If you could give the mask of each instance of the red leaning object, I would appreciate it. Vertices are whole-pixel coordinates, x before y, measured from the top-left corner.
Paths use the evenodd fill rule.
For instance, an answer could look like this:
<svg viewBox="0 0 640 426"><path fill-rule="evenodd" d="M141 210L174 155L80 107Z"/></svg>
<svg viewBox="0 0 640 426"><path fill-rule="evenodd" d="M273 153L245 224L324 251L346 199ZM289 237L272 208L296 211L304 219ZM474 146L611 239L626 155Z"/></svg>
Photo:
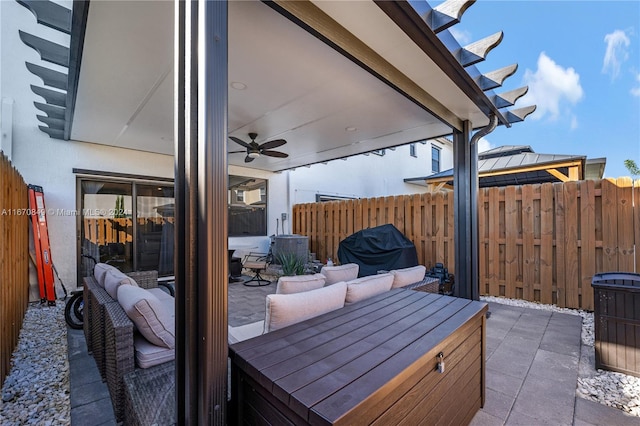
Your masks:
<svg viewBox="0 0 640 426"><path fill-rule="evenodd" d="M48 301L49 305L55 305L54 274L48 232L43 190L41 186L29 185L28 190L30 209L30 214L33 230L34 242L34 246L36 254L36 263L41 302Z"/></svg>

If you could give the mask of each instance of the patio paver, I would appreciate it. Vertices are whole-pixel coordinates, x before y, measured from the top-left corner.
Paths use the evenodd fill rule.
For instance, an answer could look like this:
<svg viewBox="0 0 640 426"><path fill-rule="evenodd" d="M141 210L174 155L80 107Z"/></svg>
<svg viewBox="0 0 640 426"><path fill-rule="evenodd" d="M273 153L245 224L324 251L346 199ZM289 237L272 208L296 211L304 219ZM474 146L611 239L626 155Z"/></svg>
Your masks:
<svg viewBox="0 0 640 426"><path fill-rule="evenodd" d="M581 318L574 315L489 303L491 315L487 322L487 341L486 400L484 408L479 411L470 423L474 426L513 425L572 425L576 426L609 425L629 426L640 425L640 419L626 414L619 410L576 397L575 393L580 355ZM97 424L115 424L108 394L106 398L101 386L106 387L101 381L92 357L87 354L82 331L69 330L69 356L72 409L71 418L72 425ZM266 287L246 287L239 283L229 284L229 325L236 326L247 324L264 319L264 301L266 294L275 293L275 282Z"/></svg>

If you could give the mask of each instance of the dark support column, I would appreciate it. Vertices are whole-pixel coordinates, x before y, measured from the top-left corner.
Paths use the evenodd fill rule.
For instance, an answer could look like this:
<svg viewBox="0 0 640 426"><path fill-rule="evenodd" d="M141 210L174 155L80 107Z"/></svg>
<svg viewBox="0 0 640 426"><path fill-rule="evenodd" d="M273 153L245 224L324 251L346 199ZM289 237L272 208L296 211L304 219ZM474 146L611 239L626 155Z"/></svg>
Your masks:
<svg viewBox="0 0 640 426"><path fill-rule="evenodd" d="M176 1L175 104L175 200L176 204L175 231L176 325L176 379L178 423L185 425L207 424L226 425L227 374L227 148L227 3L223 1Z"/></svg>
<svg viewBox="0 0 640 426"><path fill-rule="evenodd" d="M453 137L454 147L454 191L455 263L455 296L476 300L479 300L478 275L478 230L477 201L478 183L477 160L477 146L470 143L471 124L467 121L463 123L463 132L454 131Z"/></svg>

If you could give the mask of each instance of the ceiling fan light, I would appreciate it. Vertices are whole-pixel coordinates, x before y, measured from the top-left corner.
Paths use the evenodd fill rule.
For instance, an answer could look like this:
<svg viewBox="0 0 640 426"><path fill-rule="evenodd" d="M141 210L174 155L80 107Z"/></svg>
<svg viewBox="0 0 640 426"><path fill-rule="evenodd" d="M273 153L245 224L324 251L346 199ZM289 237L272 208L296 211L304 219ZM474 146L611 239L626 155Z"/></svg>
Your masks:
<svg viewBox="0 0 640 426"><path fill-rule="evenodd" d="M257 151L251 151L248 153L248 157L256 159L254 158L256 158L260 157L260 153Z"/></svg>

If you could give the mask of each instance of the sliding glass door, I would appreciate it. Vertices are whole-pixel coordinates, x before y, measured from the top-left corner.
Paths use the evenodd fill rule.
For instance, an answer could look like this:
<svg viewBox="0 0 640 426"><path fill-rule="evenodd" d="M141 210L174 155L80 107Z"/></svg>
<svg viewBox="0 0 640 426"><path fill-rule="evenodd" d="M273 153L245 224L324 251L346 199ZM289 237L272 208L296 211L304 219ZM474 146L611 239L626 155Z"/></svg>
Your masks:
<svg viewBox="0 0 640 426"><path fill-rule="evenodd" d="M165 181L156 182L88 177L78 179L79 205L79 246L78 273L79 279L92 273L94 262L110 264L124 272L148 270L157 270L160 277L173 275L174 185Z"/></svg>

